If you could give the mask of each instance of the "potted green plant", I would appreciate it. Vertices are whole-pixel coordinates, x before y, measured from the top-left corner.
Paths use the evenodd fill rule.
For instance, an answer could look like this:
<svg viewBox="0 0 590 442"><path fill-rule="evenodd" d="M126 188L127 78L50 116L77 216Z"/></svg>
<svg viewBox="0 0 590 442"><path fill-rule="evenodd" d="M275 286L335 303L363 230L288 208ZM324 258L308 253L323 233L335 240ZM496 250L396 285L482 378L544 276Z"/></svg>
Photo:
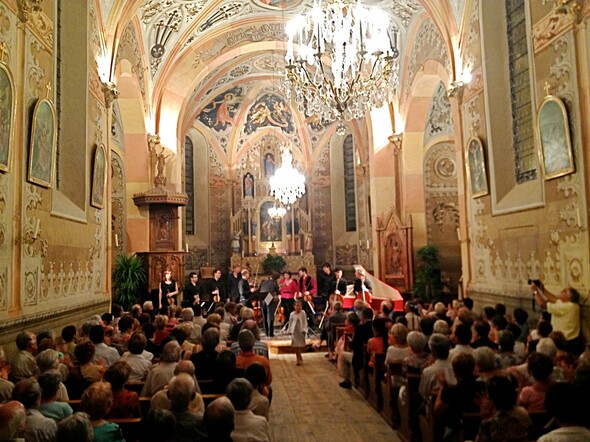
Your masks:
<svg viewBox="0 0 590 442"><path fill-rule="evenodd" d="M418 260L418 264L413 287L414 296L426 301L432 301L440 298L441 288L440 269L439 265L440 259L440 254L439 250L436 246L429 245L419 248L416 254Z"/></svg>
<svg viewBox="0 0 590 442"><path fill-rule="evenodd" d="M262 268L266 274L270 274L274 272L280 273L286 267L287 263L281 256L269 254L262 263Z"/></svg>
<svg viewBox="0 0 590 442"><path fill-rule="evenodd" d="M144 263L142 258L134 254L130 255L121 254L117 258L112 276L113 286L115 292L114 301L122 306L126 311L139 300L139 291L145 286L147 279Z"/></svg>

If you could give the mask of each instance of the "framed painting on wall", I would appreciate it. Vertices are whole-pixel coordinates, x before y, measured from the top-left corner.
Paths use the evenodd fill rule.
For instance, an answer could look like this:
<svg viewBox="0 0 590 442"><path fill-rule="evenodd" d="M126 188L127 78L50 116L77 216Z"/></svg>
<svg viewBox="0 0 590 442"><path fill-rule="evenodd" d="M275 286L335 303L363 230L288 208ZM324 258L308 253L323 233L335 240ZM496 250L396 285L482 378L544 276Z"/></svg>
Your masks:
<svg viewBox="0 0 590 442"><path fill-rule="evenodd" d="M552 95L547 95L543 100L539 108L537 115L537 133L539 145L539 156L544 178L548 180L566 175L575 172L575 167L570 133L569 122L566 107L561 99Z"/></svg>
<svg viewBox="0 0 590 442"><path fill-rule="evenodd" d="M91 204L94 207L99 208L103 208L104 204L104 195L106 184L106 155L105 146L102 144L97 145L94 157L92 181Z"/></svg>
<svg viewBox="0 0 590 442"><path fill-rule="evenodd" d="M14 117L16 100L15 99L15 89L13 77L6 64L0 61L0 171L9 172L11 167L12 150L14 127Z"/></svg>
<svg viewBox="0 0 590 442"><path fill-rule="evenodd" d="M48 98L37 101L33 114L29 154L28 181L46 188L51 188L52 186L57 140L57 124L55 107Z"/></svg>
<svg viewBox="0 0 590 442"><path fill-rule="evenodd" d="M479 137L471 137L468 141L466 155L466 164L469 183L472 198L480 197L488 194L489 192L486 169L485 154L482 142Z"/></svg>

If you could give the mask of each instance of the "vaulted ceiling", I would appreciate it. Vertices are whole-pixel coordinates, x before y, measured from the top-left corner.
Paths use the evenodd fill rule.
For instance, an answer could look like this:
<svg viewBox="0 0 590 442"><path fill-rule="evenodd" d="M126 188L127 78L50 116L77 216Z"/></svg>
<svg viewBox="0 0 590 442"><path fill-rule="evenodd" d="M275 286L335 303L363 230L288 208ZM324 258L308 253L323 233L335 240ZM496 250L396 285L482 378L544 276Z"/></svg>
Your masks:
<svg viewBox="0 0 590 442"><path fill-rule="evenodd" d="M313 0L99 0L106 37L106 47L121 57L129 57L129 52L135 52L135 58L142 58L142 66L134 66L143 90L147 113L151 114L155 122L154 131L163 132L163 141L179 139L192 127L208 133L219 151L224 152L229 163L237 162L244 147L255 142L271 130L300 144L303 156L312 159L314 149L325 137L326 123L305 117L289 102L281 103L282 96L279 91L280 73L284 66L285 23L311 6ZM446 41L451 42L459 27L465 0L364 0L362 4L378 7L389 16L391 29L399 29L400 63L402 69L409 51L408 43L424 18L431 18ZM286 130L281 120L267 126L247 126L255 117L256 105L266 101L268 106L279 106L281 115L293 121L293 130ZM228 112L221 117L214 111L223 102Z"/></svg>

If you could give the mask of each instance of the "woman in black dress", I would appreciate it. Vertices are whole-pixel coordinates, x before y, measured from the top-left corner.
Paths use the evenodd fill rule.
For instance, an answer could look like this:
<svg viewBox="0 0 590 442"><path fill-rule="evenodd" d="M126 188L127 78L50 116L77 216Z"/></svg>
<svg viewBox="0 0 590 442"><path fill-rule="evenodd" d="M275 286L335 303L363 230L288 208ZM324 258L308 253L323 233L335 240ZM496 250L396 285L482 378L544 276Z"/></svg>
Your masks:
<svg viewBox="0 0 590 442"><path fill-rule="evenodd" d="M167 300L167 306L176 305L176 297L179 292L176 281L172 280L172 272L169 268L164 273L164 278L159 287L159 310L162 311L163 305L162 303L163 297Z"/></svg>

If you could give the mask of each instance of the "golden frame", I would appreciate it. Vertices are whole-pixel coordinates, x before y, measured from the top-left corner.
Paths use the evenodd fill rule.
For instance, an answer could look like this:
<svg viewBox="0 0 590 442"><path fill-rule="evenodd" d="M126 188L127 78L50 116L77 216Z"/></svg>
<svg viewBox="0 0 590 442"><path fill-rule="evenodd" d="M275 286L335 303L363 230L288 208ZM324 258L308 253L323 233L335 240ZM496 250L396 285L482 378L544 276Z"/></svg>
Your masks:
<svg viewBox="0 0 590 442"><path fill-rule="evenodd" d="M487 175L485 150L482 142L480 138L473 135L468 141L465 153L465 162L469 187L472 198L478 198L489 194L489 187Z"/></svg>
<svg viewBox="0 0 590 442"><path fill-rule="evenodd" d="M51 188L54 178L57 138L57 122L55 106L47 97L38 101L34 108L29 151L28 181L46 188ZM49 142L50 146L46 146Z"/></svg>
<svg viewBox="0 0 590 442"><path fill-rule="evenodd" d="M93 165L92 185L91 192L91 200L90 202L91 206L101 209L104 207L104 203L106 186L106 182L107 174L106 176L107 164L106 149L103 143L96 146Z"/></svg>
<svg viewBox="0 0 590 442"><path fill-rule="evenodd" d="M553 95L547 95L540 104L537 114L537 123L536 128L538 144L538 153L544 179L548 180L564 176L575 172L575 168L568 116L566 107L561 99Z"/></svg>
<svg viewBox="0 0 590 442"><path fill-rule="evenodd" d="M2 104L0 108L0 118L6 113L10 114L5 121L0 120L0 171L6 172L10 172L12 164L14 133L16 102L14 79L10 71L8 66L4 61L0 60L0 86L4 83L8 87L10 95L9 97L4 96L2 88L0 91L0 97L3 97Z"/></svg>

